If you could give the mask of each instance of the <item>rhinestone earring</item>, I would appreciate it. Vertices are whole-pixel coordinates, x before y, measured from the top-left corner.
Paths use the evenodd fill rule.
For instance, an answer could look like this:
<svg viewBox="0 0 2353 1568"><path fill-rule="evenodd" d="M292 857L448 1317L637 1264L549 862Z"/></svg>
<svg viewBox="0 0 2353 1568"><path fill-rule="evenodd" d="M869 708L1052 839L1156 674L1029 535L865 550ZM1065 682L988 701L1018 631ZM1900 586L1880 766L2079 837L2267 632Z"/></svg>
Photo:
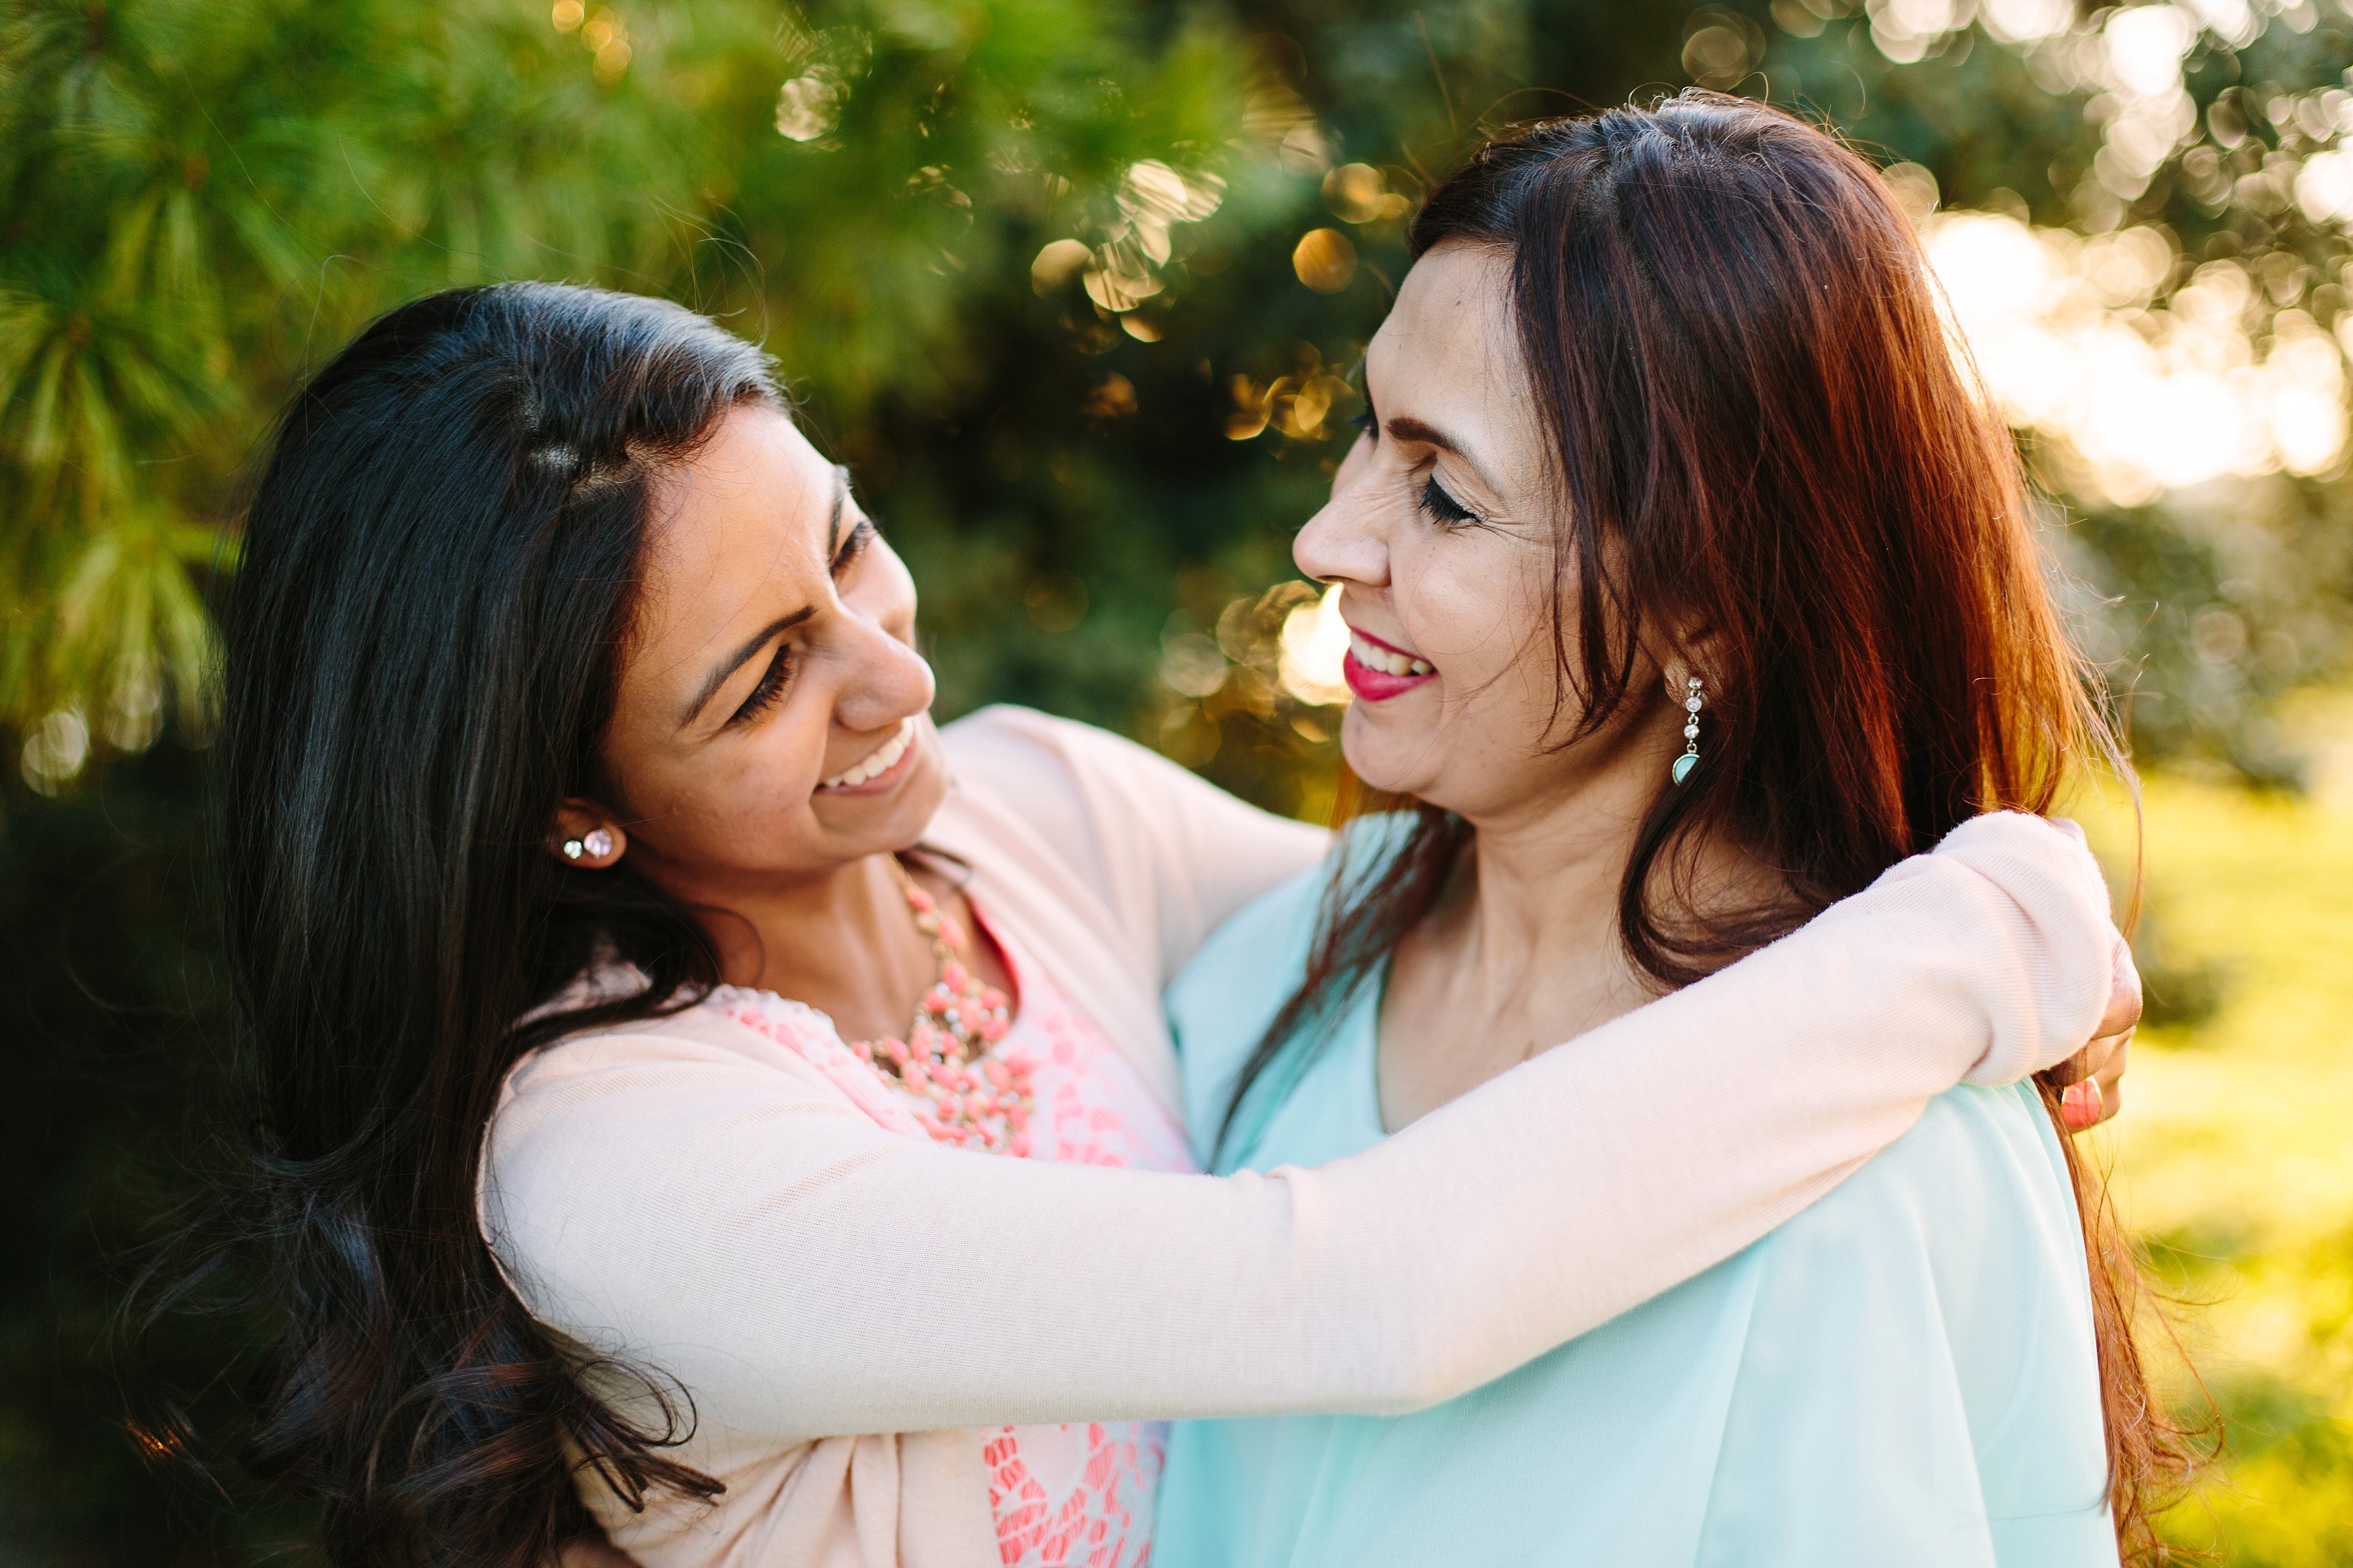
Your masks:
<svg viewBox="0 0 2353 1568"><path fill-rule="evenodd" d="M561 851L566 859L576 862L586 857L604 858L613 852L614 841L609 830L600 826L590 830L580 838L568 838L562 843Z"/></svg>
<svg viewBox="0 0 2353 1568"><path fill-rule="evenodd" d="M1672 763L1671 775L1673 784L1682 784L1699 761L1696 741L1699 731L1698 715L1704 705L1701 679L1694 675L1687 679L1684 704L1686 720L1683 731L1686 743L1685 752Z"/></svg>

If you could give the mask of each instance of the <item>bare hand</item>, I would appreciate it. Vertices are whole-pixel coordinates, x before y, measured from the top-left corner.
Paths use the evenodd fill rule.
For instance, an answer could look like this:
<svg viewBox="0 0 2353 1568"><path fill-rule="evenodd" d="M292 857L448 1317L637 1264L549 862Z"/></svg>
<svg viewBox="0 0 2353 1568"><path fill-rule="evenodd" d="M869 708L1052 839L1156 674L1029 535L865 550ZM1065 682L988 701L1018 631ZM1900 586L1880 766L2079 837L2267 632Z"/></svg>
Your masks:
<svg viewBox="0 0 2353 1568"><path fill-rule="evenodd" d="M2110 1000L2089 1045L2058 1070L2061 1080L2068 1084L2061 1098L2061 1115L2071 1131L2080 1132L2112 1118L2121 1107L2121 1081L2127 1064L2129 1046L2143 1008L2143 988L2127 943L2118 936L2114 955L2115 970Z"/></svg>

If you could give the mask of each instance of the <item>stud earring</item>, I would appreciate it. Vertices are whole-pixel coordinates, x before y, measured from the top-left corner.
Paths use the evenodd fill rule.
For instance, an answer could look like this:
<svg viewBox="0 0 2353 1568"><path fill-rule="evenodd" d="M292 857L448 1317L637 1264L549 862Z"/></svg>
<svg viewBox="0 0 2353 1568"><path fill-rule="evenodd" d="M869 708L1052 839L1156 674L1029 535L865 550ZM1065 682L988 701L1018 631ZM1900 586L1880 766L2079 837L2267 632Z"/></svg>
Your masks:
<svg viewBox="0 0 2353 1568"><path fill-rule="evenodd" d="M599 826L576 838L568 838L561 844L561 852L567 860L577 862L588 856L601 859L612 853L615 847L613 837L607 829Z"/></svg>
<svg viewBox="0 0 2353 1568"><path fill-rule="evenodd" d="M1686 695L1683 705L1687 715L1683 732L1686 742L1685 752L1675 759L1671 770L1672 782L1678 785L1683 782L1699 761L1696 741L1699 733L1698 714L1704 705L1701 679L1694 675L1686 681Z"/></svg>

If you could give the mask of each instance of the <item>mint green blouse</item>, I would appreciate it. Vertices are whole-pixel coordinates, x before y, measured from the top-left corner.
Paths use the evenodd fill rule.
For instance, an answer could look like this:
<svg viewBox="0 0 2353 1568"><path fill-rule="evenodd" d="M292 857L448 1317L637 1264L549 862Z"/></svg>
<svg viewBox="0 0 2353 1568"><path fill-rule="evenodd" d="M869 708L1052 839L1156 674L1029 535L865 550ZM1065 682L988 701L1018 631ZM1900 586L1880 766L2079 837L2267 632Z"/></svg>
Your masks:
<svg viewBox="0 0 2353 1568"><path fill-rule="evenodd" d="M2104 1491L2105 1452L2088 1282L2076 1207L2056 1134L2030 1086L1956 1089L1932 1103L1915 1129L1798 1217L1726 1262L1468 1395L1401 1418L1308 1415L1179 1423L1174 1427L1159 1501L1155 1568L1641 1568L1704 1564L1736 1568L2073 1568L2118 1561ZM1200 950L1166 995L1183 1064L1187 1120L1206 1165L1237 1068L1301 974L1326 871L1318 867L1234 915ZM1347 1004L1319 1053L1280 1058L1246 1106L1216 1170L1319 1164L1382 1139L1376 1086L1377 981Z"/></svg>

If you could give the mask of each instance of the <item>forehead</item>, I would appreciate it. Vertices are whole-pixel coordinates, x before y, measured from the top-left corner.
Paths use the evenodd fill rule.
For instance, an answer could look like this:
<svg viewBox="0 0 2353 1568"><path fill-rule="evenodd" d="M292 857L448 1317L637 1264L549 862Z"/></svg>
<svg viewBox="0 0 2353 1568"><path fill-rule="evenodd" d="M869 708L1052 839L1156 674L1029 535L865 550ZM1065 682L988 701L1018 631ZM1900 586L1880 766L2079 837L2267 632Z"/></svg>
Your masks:
<svg viewBox="0 0 2353 1568"><path fill-rule="evenodd" d="M828 578L828 533L841 481L839 470L822 458L786 416L765 405L744 405L727 414L716 433L691 458L660 475L648 538L638 626L640 657L649 675L692 662L701 651L734 646L744 631L823 597Z"/></svg>
<svg viewBox="0 0 2353 1568"><path fill-rule="evenodd" d="M1511 256L1505 248L1452 242L1440 246L1418 260L1406 276L1394 306L1368 348L1366 370L1378 411L1384 418L1409 412L1436 424L1440 412L1485 423L1524 405L1524 370L1510 300Z"/></svg>

